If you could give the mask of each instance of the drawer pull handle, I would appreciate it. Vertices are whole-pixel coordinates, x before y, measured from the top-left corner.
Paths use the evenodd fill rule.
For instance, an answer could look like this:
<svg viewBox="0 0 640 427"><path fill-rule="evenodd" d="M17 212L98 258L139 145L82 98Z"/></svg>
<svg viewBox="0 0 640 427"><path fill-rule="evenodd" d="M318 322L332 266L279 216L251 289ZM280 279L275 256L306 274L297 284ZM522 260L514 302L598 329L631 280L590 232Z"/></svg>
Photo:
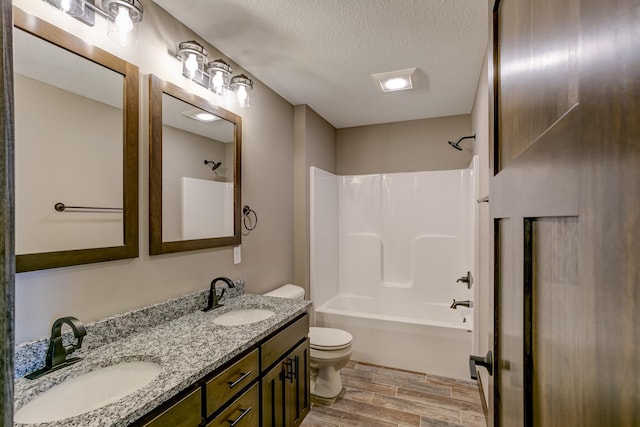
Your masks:
<svg viewBox="0 0 640 427"><path fill-rule="evenodd" d="M227 421L230 423L230 427L235 427L242 419L244 417L252 410L252 407L249 407L245 410L234 420L233 421L229 420Z"/></svg>
<svg viewBox="0 0 640 427"><path fill-rule="evenodd" d="M233 388L234 387L241 382L250 375L252 374L252 371L249 371L245 373L241 373L241 376L235 381L230 381L228 382L229 386L229 388Z"/></svg>

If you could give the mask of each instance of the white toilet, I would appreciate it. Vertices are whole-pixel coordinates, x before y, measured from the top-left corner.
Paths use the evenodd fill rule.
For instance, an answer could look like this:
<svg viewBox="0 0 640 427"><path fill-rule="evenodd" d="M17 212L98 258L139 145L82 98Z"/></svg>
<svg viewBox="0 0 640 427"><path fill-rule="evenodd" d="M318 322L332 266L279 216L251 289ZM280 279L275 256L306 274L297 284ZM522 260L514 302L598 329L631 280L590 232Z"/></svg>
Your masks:
<svg viewBox="0 0 640 427"><path fill-rule="evenodd" d="M342 389L342 384L339 371L345 366L351 357L352 349L351 344L353 336L349 333L339 329L319 327L310 327L309 333L310 343L311 393L319 397L332 398L338 395ZM299 286L288 284L264 295L269 296L293 299L304 299L305 290Z"/></svg>

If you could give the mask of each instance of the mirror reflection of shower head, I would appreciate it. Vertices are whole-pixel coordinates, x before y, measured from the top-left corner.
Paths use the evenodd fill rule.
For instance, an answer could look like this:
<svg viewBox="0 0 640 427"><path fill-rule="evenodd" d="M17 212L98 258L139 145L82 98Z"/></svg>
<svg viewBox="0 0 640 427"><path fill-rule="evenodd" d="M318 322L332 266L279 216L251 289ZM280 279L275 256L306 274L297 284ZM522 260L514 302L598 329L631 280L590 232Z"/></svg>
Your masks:
<svg viewBox="0 0 640 427"><path fill-rule="evenodd" d="M475 134L471 136L466 136L461 138L456 142L448 141L448 144L452 146L455 149L459 151L462 151L462 149L459 144L463 141L463 140L472 138L475 139Z"/></svg>
<svg viewBox="0 0 640 427"><path fill-rule="evenodd" d="M214 171L220 167L222 163L223 162L218 162L206 160L204 160L204 164L210 166L212 171Z"/></svg>

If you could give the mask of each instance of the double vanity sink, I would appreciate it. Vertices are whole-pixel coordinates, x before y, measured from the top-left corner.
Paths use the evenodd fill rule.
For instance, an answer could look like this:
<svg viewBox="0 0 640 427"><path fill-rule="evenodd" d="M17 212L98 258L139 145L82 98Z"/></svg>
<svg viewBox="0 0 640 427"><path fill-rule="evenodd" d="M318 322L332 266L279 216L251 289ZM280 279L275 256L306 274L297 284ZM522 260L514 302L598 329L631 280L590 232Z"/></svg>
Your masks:
<svg viewBox="0 0 640 427"><path fill-rule="evenodd" d="M37 396L17 411L14 417L14 422L27 424L36 423L43 423L62 420L97 409L115 402L146 386L159 375L162 369L160 364L152 362L140 361L136 362L124 362L91 371L87 373L68 379Z"/></svg>
<svg viewBox="0 0 640 427"><path fill-rule="evenodd" d="M16 381L16 411L14 417L16 424L44 423L48 426L76 425L91 426L129 425L199 381L229 361L249 350L294 319L307 312L309 303L254 295L242 295L226 302L224 306L209 312L198 311L86 352L78 352L83 361L34 380L23 378Z"/></svg>
<svg viewBox="0 0 640 427"><path fill-rule="evenodd" d="M265 309L251 308L253 309L247 309L235 310L221 314L221 315L212 319L214 324L226 326L238 326L251 324L268 319L276 314L271 310Z"/></svg>

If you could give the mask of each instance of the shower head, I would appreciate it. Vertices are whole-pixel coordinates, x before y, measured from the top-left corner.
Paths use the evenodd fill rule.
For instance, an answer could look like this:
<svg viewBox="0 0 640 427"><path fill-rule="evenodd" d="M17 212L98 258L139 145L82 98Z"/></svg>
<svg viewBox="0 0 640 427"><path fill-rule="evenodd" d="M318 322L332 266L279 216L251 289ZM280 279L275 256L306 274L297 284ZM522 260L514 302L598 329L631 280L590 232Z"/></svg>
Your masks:
<svg viewBox="0 0 640 427"><path fill-rule="evenodd" d="M448 144L452 146L455 149L459 151L462 151L462 148L458 145L460 141L459 141L455 143L451 141L448 141Z"/></svg>
<svg viewBox="0 0 640 427"><path fill-rule="evenodd" d="M214 171L220 167L222 163L223 162L218 162L206 160L204 160L204 164L210 166L212 171Z"/></svg>
<svg viewBox="0 0 640 427"><path fill-rule="evenodd" d="M461 138L456 142L448 141L448 144L458 151L462 151L462 149L459 144L463 141L463 140L472 138L475 139L475 134L471 136L466 136Z"/></svg>

